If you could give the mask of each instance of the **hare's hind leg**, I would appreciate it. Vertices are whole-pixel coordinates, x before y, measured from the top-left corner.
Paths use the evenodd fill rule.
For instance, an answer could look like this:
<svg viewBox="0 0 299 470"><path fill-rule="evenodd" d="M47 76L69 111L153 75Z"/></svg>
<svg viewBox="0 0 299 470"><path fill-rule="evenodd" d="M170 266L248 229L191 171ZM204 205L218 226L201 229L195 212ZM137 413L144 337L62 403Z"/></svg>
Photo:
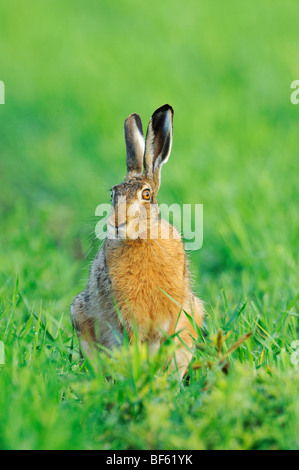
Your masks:
<svg viewBox="0 0 299 470"><path fill-rule="evenodd" d="M95 335L94 320L89 316L88 316L86 303L85 300L85 290L75 297L75 298L71 306L70 313L72 323L76 331L80 344L81 349L90 357L92 356L92 351L95 344L96 339Z"/></svg>

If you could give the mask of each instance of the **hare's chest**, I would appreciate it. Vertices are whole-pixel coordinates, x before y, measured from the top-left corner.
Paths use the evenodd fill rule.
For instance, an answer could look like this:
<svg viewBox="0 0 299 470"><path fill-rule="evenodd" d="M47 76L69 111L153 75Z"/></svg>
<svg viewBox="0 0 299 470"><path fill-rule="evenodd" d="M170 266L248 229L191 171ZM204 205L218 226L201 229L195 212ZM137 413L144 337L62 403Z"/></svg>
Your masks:
<svg viewBox="0 0 299 470"><path fill-rule="evenodd" d="M159 337L158 331L168 331L171 324L178 316L183 299L184 291L183 272L184 264L178 260L180 254L174 254L159 250L155 251L149 249L149 247L136 244L129 249L112 251L107 258L107 265L114 297L124 319L130 328L134 322L142 335L151 338Z"/></svg>

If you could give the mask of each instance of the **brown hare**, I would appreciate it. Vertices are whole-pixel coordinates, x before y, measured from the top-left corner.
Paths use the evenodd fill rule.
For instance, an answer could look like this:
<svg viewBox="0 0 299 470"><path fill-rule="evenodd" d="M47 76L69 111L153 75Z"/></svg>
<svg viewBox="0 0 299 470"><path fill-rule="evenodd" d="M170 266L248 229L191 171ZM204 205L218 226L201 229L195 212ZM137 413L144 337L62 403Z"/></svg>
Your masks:
<svg viewBox="0 0 299 470"><path fill-rule="evenodd" d="M75 298L71 307L71 318L82 348L87 354L91 354L94 345L98 344L110 349L122 343L124 327L131 339L136 326L139 340L148 343L149 351L156 351L166 336L179 332L175 338L177 346L171 369L178 368L181 378L184 374L192 356L192 338L197 336L190 320L190 315L199 327L202 323L203 313L202 303L191 291L187 262L183 244L180 235L173 226L159 218L159 211L156 197L160 186L162 165L169 159L172 143L173 108L167 104L155 111L150 120L145 140L143 135L141 119L138 114L132 114L126 119L124 128L125 132L127 175L123 183L113 186L112 193L112 207L108 222L107 236L92 265L89 279L86 289Z"/></svg>

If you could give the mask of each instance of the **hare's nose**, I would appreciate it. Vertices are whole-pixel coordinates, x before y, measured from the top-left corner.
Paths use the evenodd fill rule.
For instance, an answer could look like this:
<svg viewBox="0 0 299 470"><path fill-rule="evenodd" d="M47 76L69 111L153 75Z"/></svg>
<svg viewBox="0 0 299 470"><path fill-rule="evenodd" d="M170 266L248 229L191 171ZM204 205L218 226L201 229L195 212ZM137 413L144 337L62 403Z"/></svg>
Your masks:
<svg viewBox="0 0 299 470"><path fill-rule="evenodd" d="M126 211L126 207L119 207L118 210L115 211L115 226L119 226L119 227L126 224L126 220L127 216Z"/></svg>

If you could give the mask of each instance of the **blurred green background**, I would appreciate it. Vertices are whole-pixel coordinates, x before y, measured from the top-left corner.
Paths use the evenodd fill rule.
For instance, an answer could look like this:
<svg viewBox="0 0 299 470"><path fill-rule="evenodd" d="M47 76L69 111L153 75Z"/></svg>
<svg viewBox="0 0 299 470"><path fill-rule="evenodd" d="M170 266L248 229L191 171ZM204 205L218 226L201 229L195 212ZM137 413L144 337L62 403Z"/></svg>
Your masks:
<svg viewBox="0 0 299 470"><path fill-rule="evenodd" d="M293 1L213 2L206 0L141 2L136 0L45 1L41 2L12 0L0 4L0 78L5 84L5 105L0 106L0 289L2 313L10 304L17 278L20 299L15 306L16 322L28 317L28 307L38 310L41 302L45 313L57 318L63 314L63 324L70 330L68 311L73 296L85 287L90 263L97 247L94 235L96 205L109 201L111 185L121 182L125 174L124 120L132 111L141 114L145 131L153 110L166 103L172 104L175 112L173 150L168 163L163 167L159 203L200 203L204 204L204 241L202 249L190 254L195 290L205 301L208 315L213 311L220 317L223 313L220 303L224 291L229 305L235 306L241 299L250 298L267 328L276 323L298 292L298 131L299 107L290 103L290 83L299 77L298 46L298 4ZM296 339L297 323L291 339Z"/></svg>

